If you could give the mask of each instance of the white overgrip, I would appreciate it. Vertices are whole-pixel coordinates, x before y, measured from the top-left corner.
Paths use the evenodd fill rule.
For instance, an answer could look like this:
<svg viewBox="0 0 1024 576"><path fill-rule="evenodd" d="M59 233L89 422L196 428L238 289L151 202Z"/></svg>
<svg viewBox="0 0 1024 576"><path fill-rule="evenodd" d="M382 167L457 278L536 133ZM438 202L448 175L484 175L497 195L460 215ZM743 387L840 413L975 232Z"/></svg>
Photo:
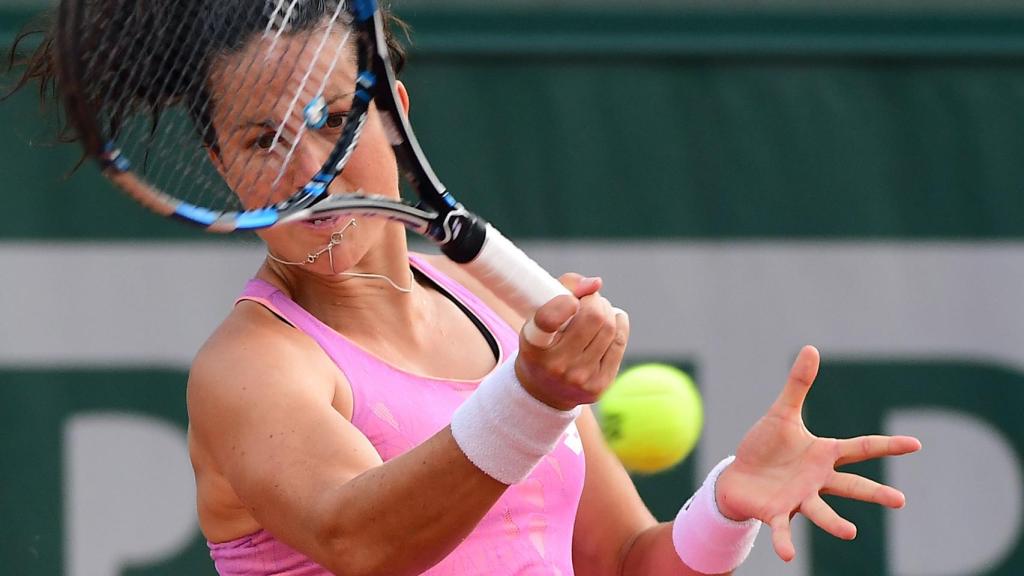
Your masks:
<svg viewBox="0 0 1024 576"><path fill-rule="evenodd" d="M536 309L556 296L570 293L565 287L491 225L487 224L486 239L479 255L472 261L463 265L467 271L518 313L529 320L523 329L524 336L532 345L544 348L550 345L554 338L554 334L540 330L533 322L533 316Z"/></svg>

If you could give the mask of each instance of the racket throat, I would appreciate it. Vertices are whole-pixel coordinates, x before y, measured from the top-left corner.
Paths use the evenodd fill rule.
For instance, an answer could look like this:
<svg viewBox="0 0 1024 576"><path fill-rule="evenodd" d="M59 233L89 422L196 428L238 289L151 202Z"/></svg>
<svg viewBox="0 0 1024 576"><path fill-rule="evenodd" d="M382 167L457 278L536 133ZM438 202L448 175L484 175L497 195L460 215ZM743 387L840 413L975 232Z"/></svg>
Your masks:
<svg viewBox="0 0 1024 576"><path fill-rule="evenodd" d="M439 242L441 251L450 259L457 263L464 264L472 261L479 255L484 245L487 233L487 223L483 219L459 206L456 210L450 211L439 225L443 234L442 238ZM433 229L429 234L437 240Z"/></svg>

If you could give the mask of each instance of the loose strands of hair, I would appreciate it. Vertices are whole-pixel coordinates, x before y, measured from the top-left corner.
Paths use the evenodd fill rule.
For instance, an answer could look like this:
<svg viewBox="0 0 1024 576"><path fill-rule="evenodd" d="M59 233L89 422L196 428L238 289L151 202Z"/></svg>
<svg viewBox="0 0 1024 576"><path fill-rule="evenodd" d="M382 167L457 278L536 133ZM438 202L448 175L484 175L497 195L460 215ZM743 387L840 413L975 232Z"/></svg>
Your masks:
<svg viewBox="0 0 1024 576"><path fill-rule="evenodd" d="M55 24L55 11L47 11L34 18L25 25L16 36L7 55L7 67L5 72L8 76L17 69L22 70L12 86L5 88L0 96L0 102L5 102L32 84L36 84L41 111L49 110L49 105L59 99L59 92L55 58L56 51L54 30ZM77 134L67 122L61 106L56 106L57 128L55 136L57 143L75 143L78 139ZM26 44L32 44L38 39L38 45L26 55L20 49ZM85 159L84 155L76 164L73 169L77 169Z"/></svg>
<svg viewBox="0 0 1024 576"><path fill-rule="evenodd" d="M250 9L255 2L248 0L63 0L79 2L87 26L78 41L86 54L84 78L91 79L85 95L99 100L100 118L108 138L120 136L127 118L137 115L148 115L150 135L155 134L165 109L180 105L187 109L205 145L215 150L217 141L210 119L210 99L203 80L213 57L240 50L251 37L267 28L271 14ZM2 96L3 101L34 83L38 84L40 104L44 108L61 97L55 10L30 23L17 35L8 58L7 73L22 69L14 85ZM327 0L289 1L288 33L312 29L336 4ZM395 32L400 32L408 39L410 30L407 24L393 15L382 2L389 54L397 74L404 67L407 55ZM82 139L62 104L58 109L57 142L72 143ZM18 50L40 35L41 39L37 47L25 57Z"/></svg>

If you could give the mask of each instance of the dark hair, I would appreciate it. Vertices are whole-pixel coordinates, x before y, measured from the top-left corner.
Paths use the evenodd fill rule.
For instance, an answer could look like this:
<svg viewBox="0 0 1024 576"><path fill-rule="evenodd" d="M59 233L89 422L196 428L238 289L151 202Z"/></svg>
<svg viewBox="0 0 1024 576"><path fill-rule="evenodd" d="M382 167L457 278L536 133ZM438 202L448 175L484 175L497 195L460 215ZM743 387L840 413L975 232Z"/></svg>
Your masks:
<svg viewBox="0 0 1024 576"><path fill-rule="evenodd" d="M215 57L240 50L253 35L265 29L271 15L262 10L252 10L253 0L170 0L163 2L140 0L96 0L82 3L91 20L104 22L98 31L79 39L85 49L104 42L104 58L97 58L88 70L83 70L83 77L109 79L91 86L90 94L108 94L106 99L124 103L118 110L109 110L108 136L115 137L124 118L142 109L151 116L154 131L162 113L166 108L185 102L201 135L208 145L215 145L216 139L209 121L210 103L204 82ZM48 12L44 17L26 26L15 39L8 61L8 72L19 67L24 68L14 86L4 95L5 99L34 82L38 82L41 105L61 99L55 12ZM308 31L334 13L337 3L327 0L308 0L294 3L288 21L288 33ZM404 66L407 54L394 33L397 29L408 37L408 26L382 5L389 54L397 74ZM27 57L19 57L18 48L26 40L42 34L41 44ZM60 142L74 142L79 138L70 124L61 120L58 136ZM119 34L117 42L111 43L111 31L134 30L134 34ZM149 79L146 83L123 81L131 74ZM159 48L154 50L152 38L159 38ZM110 88L127 92L109 95Z"/></svg>
<svg viewBox="0 0 1024 576"><path fill-rule="evenodd" d="M55 9L41 14L24 26L17 35L10 49L6 70L8 74L18 67L23 69L13 86L6 90L0 101L4 101L34 82L38 83L39 103L44 108L53 101L57 101L59 96L56 66ZM73 132L63 121L59 120L58 142L73 142L77 140ZM38 46L27 56L21 55L18 50L24 42L31 40L38 36L42 37Z"/></svg>

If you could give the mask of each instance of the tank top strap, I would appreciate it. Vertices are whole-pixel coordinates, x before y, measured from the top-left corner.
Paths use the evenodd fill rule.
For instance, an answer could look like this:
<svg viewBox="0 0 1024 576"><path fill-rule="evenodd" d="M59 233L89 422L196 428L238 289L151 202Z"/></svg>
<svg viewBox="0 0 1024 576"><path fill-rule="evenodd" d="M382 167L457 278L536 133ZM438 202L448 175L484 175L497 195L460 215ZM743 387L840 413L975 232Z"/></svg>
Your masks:
<svg viewBox="0 0 1024 576"><path fill-rule="evenodd" d="M275 286L261 279L253 278L248 281L241 295L236 299L236 303L244 301L252 301L262 305L284 321L312 338L334 361L344 373L346 365L365 363L370 360L362 349L348 339L343 337L303 308Z"/></svg>
<svg viewBox="0 0 1024 576"><path fill-rule="evenodd" d="M260 304L289 324L305 333L312 335L322 323L283 293L278 287L258 278L252 278L246 284L242 292L236 300L234 304L245 301L252 301Z"/></svg>
<svg viewBox="0 0 1024 576"><path fill-rule="evenodd" d="M462 304L483 323L490 333L497 339L502 351L501 360L505 359L518 348L518 329L511 326L485 303L471 291L429 263L420 255L410 254L410 262L414 267Z"/></svg>
<svg viewBox="0 0 1024 576"><path fill-rule="evenodd" d="M261 279L254 278L249 280L236 302L253 301L265 307L284 321L311 337L338 365L345 373L348 366L365 364L369 367L381 361L312 315L275 286ZM499 347L498 361L502 362L513 355L518 348L518 332L473 293L453 279L430 264L421 256L409 254L410 265L459 303L469 313L477 319L496 341Z"/></svg>

